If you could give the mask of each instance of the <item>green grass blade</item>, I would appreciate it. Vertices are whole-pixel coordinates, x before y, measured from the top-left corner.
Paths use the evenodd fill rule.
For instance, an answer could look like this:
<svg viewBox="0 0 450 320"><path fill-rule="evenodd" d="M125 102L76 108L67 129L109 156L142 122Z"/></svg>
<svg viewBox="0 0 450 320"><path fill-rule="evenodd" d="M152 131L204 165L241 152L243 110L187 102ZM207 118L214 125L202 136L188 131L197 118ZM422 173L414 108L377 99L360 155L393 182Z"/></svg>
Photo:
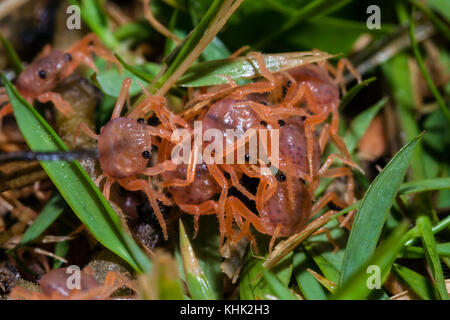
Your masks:
<svg viewBox="0 0 450 320"><path fill-rule="evenodd" d="M439 178L420 180L409 182L402 184L399 190L399 193L404 194L409 194L429 191L450 189L450 178L446 177L447 178Z"/></svg>
<svg viewBox="0 0 450 320"><path fill-rule="evenodd" d="M0 41L2 44L5 50L6 54L14 69L17 73L21 73L24 69L24 68L20 59L14 48L8 40L7 40L0 31Z"/></svg>
<svg viewBox="0 0 450 320"><path fill-rule="evenodd" d="M269 271L267 269L263 269L262 272L263 276L272 292L280 299L283 300L298 300L298 298L290 291L288 287L283 284L279 279Z"/></svg>
<svg viewBox="0 0 450 320"><path fill-rule="evenodd" d="M334 298L338 300L356 300L365 299L371 292L376 293L377 288L370 289L369 284L374 285L373 281L376 273L367 268L370 266L374 266L379 268L379 272L380 288L385 281L397 256L398 253L407 239L406 231L409 224L403 221L395 230L379 247L371 258L370 258L363 264L358 267L357 271L353 273L345 283L341 287L340 285Z"/></svg>
<svg viewBox="0 0 450 320"><path fill-rule="evenodd" d="M218 222L216 216L203 216L199 222L199 231L197 237L189 240L196 254L199 265L204 273L207 280L216 296L216 299L223 299L223 273L221 269L221 265L223 258L220 253L220 236L218 230ZM182 217L183 225L188 235L194 234L194 223L191 215L183 215Z"/></svg>
<svg viewBox="0 0 450 320"><path fill-rule="evenodd" d="M353 98L365 87L372 82L376 80L375 76L367 79L362 81L356 85L351 88L344 96L341 101L339 108L342 110L346 107Z"/></svg>
<svg viewBox="0 0 450 320"><path fill-rule="evenodd" d="M301 249L294 253L293 268L293 272L298 285L301 292L304 297L308 300L326 300L327 298L326 292L319 282L307 271L307 268L311 269L315 269L316 265L305 249Z"/></svg>
<svg viewBox="0 0 450 320"><path fill-rule="evenodd" d="M424 258L425 254L425 250L423 248L414 246L408 246L403 249L402 253L402 257L404 258L419 259ZM445 242L447 243L440 243L436 244L437 254L438 252L439 257L450 257L450 242Z"/></svg>
<svg viewBox="0 0 450 320"><path fill-rule="evenodd" d="M406 283L411 290L421 298L425 300L434 300L434 291L433 287L431 283L427 278L412 270L408 268L397 264L393 264L393 270L398 276L401 279Z"/></svg>
<svg viewBox="0 0 450 320"><path fill-rule="evenodd" d="M386 166L370 185L362 200L351 231L346 249L341 276L339 284L344 284L361 266L365 264L372 255L378 241L387 215L392 205L398 190L405 175L416 146L422 136L418 136L401 149Z"/></svg>
<svg viewBox="0 0 450 320"><path fill-rule="evenodd" d="M54 254L60 257L64 258L67 254L69 250L70 246L70 241L63 241L61 242L57 242L55 245L55 247ZM63 263L62 261L58 259L54 259L53 267L51 268L56 269L61 267Z"/></svg>
<svg viewBox="0 0 450 320"><path fill-rule="evenodd" d="M164 95L178 79L190 66L198 57L204 49L220 30L221 26L225 24L229 17L243 0L214 0L196 28L191 32L179 46L175 48L167 58L168 65L167 69L149 90L152 93L158 90L158 93Z"/></svg>
<svg viewBox="0 0 450 320"><path fill-rule="evenodd" d="M414 14L415 10L413 8L410 23L410 39L412 48L417 62L423 76L431 92L435 98L438 105L442 111L448 122L450 125L450 112L449 108L442 97L434 84L432 79L426 67L423 59L418 47L417 42L415 38L414 28Z"/></svg>
<svg viewBox="0 0 450 320"><path fill-rule="evenodd" d="M49 162L40 162L43 168L55 185L64 199L81 221L100 243L121 257L138 271L148 271L151 263L129 234L121 228L119 218L85 171L77 161L68 162L60 161L51 161ZM2 75L8 95L10 99L19 128L31 150L36 151L67 151L67 148L61 139L41 116L26 100L21 97L11 83Z"/></svg>
<svg viewBox="0 0 450 320"><path fill-rule="evenodd" d="M114 54L114 55L122 65L125 69L129 71L144 81L148 84L152 81L159 70L153 74L148 73L130 65L125 62L118 54ZM155 64L155 69L157 68Z"/></svg>
<svg viewBox="0 0 450 320"><path fill-rule="evenodd" d="M199 264L197 257L187 235L183 224L181 219L179 223L180 250L183 262L185 276L190 295L193 299L204 300L212 300L216 299L216 296L202 269Z"/></svg>
<svg viewBox="0 0 450 320"><path fill-rule="evenodd" d="M23 236L18 245L19 246L23 245L32 241L41 235L61 214L66 208L64 200L59 193L55 193L51 198L46 204L39 214L35 221L32 224L26 231Z"/></svg>
<svg viewBox="0 0 450 320"><path fill-rule="evenodd" d="M439 295L440 299L448 300L448 294L446 289L445 280L443 274L439 256L437 251L435 239L432 231L431 224L429 218L425 216L422 216L417 219L417 225L421 234L421 238L424 246L429 267L434 278L435 285Z"/></svg>

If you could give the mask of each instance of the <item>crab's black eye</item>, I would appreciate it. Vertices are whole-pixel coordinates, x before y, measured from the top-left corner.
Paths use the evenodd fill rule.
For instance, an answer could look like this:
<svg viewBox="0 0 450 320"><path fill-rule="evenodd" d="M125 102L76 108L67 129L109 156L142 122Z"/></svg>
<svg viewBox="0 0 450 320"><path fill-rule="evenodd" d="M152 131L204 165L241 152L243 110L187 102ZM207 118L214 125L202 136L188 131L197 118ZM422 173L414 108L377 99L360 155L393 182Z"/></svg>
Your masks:
<svg viewBox="0 0 450 320"><path fill-rule="evenodd" d="M286 123L282 120L278 120L278 123L280 127L283 127L285 124Z"/></svg>
<svg viewBox="0 0 450 320"><path fill-rule="evenodd" d="M41 79L46 79L47 76L45 70L39 70L38 74Z"/></svg>
<svg viewBox="0 0 450 320"><path fill-rule="evenodd" d="M72 61L72 55L70 53L66 53L64 56L67 61Z"/></svg>
<svg viewBox="0 0 450 320"><path fill-rule="evenodd" d="M280 174L279 174L276 176L277 180L277 181L282 182L284 182L286 180L286 176L282 173Z"/></svg>
<svg viewBox="0 0 450 320"><path fill-rule="evenodd" d="M146 122L144 118L138 118L137 121L139 124L145 124Z"/></svg>
<svg viewBox="0 0 450 320"><path fill-rule="evenodd" d="M261 121L260 124L265 127L267 126L267 122L265 121Z"/></svg>
<svg viewBox="0 0 450 320"><path fill-rule="evenodd" d="M250 155L249 154L245 154L245 161L248 161L246 162L250 161Z"/></svg>
<svg viewBox="0 0 450 320"><path fill-rule="evenodd" d="M151 155L150 151L147 150L142 152L142 157L146 159L148 159L152 156Z"/></svg>

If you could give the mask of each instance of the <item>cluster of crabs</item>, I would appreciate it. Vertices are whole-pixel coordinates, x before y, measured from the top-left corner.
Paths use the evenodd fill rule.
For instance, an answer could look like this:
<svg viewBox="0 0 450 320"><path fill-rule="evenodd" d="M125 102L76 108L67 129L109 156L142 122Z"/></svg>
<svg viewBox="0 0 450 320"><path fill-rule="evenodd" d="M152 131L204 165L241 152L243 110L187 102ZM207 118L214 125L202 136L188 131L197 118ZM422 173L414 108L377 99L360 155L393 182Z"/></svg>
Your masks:
<svg viewBox="0 0 450 320"><path fill-rule="evenodd" d="M131 80L125 79L110 120L103 126L98 134L92 131L84 124L80 124L79 130L97 140L98 157L102 173L95 182L108 200L112 184L117 183L126 190L144 192L160 225L164 238L168 238L166 219L161 210L161 205L176 206L183 212L193 216L196 234L200 215L217 215L222 248L226 240L231 245L245 237L257 248L254 231L271 236L270 250L277 238L287 237L302 231L312 218L331 204L341 209L354 202L352 168L360 169L352 160L342 138L338 135L340 91L344 90L342 74L345 66L355 73L346 60L341 59L335 69L326 61L301 65L288 70L272 73L266 67L263 55L259 53L249 53L246 58L253 63L262 77L241 86L229 77L227 84L190 91L185 110L176 114L169 108L165 97L150 94L143 86L144 98L125 112ZM115 58L100 42L95 35L90 34L64 52L46 49L18 76L15 85L20 94L31 103L36 99L41 102L52 102L57 109L69 118L73 111L71 106L53 91L57 84L75 71L81 63L96 71L92 55L100 56L110 62L118 64ZM194 121L202 121L202 134L209 129L216 129L225 136L223 156L212 152L215 160L212 164L198 159L214 140L199 145L195 143ZM264 151L272 161L268 162L249 152L249 136L233 139L226 136L229 129L245 132L249 130L277 130L277 142L270 134L262 144L268 147ZM347 183L343 197L329 190L316 200L315 193L322 178L334 178L343 177ZM192 142L187 163L175 163L172 158L173 152L181 140L172 138L181 129L188 133L182 139ZM245 150L245 161L229 162L229 149L233 152L240 148ZM331 141L338 151L322 159L325 148ZM11 104L7 104L0 111L1 117L12 112ZM341 218L341 226L351 225L351 214ZM275 161L270 146L275 143L279 144ZM4 93L0 98L0 103L8 103L8 97ZM21 291L14 294L24 297L25 293ZM341 166L332 165L338 159ZM116 287L111 279L110 288Z"/></svg>

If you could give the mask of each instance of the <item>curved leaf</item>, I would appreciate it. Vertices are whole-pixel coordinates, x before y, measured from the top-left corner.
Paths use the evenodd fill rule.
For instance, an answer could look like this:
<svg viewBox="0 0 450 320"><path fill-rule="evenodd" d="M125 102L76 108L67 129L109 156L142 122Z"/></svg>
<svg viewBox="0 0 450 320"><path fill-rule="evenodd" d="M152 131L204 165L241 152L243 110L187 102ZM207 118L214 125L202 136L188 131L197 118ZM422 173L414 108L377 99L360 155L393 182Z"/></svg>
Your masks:
<svg viewBox="0 0 450 320"><path fill-rule="evenodd" d="M361 201L361 205L356 215L346 248L340 280L340 286L344 283L360 268L369 260L374 251L378 241L387 215L405 175L416 146L422 136L420 135L403 147L393 158L371 184Z"/></svg>
<svg viewBox="0 0 450 320"><path fill-rule="evenodd" d="M124 259L134 268L138 271L148 271L151 263L129 234L121 228L119 218L88 175L77 161L52 161L46 162L42 161L41 165L55 185L67 203L82 222L100 243ZM68 149L60 138L42 117L26 100L22 98L10 82L2 75L3 80L20 130L31 150L36 151L67 151Z"/></svg>

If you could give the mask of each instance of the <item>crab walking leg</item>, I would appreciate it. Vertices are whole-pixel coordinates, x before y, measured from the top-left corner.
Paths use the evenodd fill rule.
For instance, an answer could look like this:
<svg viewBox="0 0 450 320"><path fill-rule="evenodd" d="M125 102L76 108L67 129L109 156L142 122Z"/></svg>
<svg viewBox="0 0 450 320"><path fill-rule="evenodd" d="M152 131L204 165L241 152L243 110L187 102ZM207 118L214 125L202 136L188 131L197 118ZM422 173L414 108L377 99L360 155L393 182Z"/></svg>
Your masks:
<svg viewBox="0 0 450 320"><path fill-rule="evenodd" d="M127 77L128 78L125 78L122 84L121 90L112 113L111 120L120 117L122 111L127 97L128 97L129 89L131 85L131 79Z"/></svg>
<svg viewBox="0 0 450 320"><path fill-rule="evenodd" d="M184 204L178 204L178 205L182 211L186 212L192 215L194 215L194 238L197 236L199 228L199 219L200 215L208 215L217 214L218 208L217 202L213 200L209 200L207 201L202 203L198 205Z"/></svg>
<svg viewBox="0 0 450 320"><path fill-rule="evenodd" d="M160 210L154 190L150 188L147 181L140 179L139 180L123 179L124 180L119 180L119 184L123 186L126 189L130 191L143 191L147 196L153 209L159 223L162 229L165 241L168 237L167 228L165 220Z"/></svg>
<svg viewBox="0 0 450 320"><path fill-rule="evenodd" d="M56 109L62 113L63 115L67 117L71 115L74 111L70 104L64 100L62 98L59 93L51 92L47 92L38 96L37 99L40 103L52 102Z"/></svg>
<svg viewBox="0 0 450 320"><path fill-rule="evenodd" d="M347 204L339 198L334 192L328 192L324 194L322 198L315 203L312 208L311 211L309 218L311 218L314 216L327 205L330 203L334 203L337 207L344 208Z"/></svg>
<svg viewBox="0 0 450 320"><path fill-rule="evenodd" d="M100 139L99 138L99 135L98 135L89 128L86 123L82 122L80 123L79 123L76 129L75 134L73 140L73 145L76 145L76 141L81 131L88 135L90 137L96 140Z"/></svg>
<svg viewBox="0 0 450 320"><path fill-rule="evenodd" d="M216 164L207 164L208 169L210 174L215 180L221 189L221 193L219 198L217 210L217 215L219 220L220 236L220 243L222 247L225 234L225 206L228 194L228 190L229 188L227 180L224 176Z"/></svg>
<svg viewBox="0 0 450 320"><path fill-rule="evenodd" d="M173 162L170 160L166 160L165 162L159 163L152 167L146 169L141 173L148 176L155 176L167 171L172 171L176 169L177 165Z"/></svg>
<svg viewBox="0 0 450 320"><path fill-rule="evenodd" d="M251 200L256 200L255 196L248 191L239 181L236 171L233 166L225 164L224 164L220 166L230 175L231 181L233 186L248 198Z"/></svg>
<svg viewBox="0 0 450 320"><path fill-rule="evenodd" d="M163 182L163 186L167 187L170 186L175 186L182 187L187 186L192 183L195 177L196 165L198 157L199 150L199 146L195 145L194 146L193 151L191 151L189 163L188 165L186 178L185 180L179 179L175 179L168 181Z"/></svg>

